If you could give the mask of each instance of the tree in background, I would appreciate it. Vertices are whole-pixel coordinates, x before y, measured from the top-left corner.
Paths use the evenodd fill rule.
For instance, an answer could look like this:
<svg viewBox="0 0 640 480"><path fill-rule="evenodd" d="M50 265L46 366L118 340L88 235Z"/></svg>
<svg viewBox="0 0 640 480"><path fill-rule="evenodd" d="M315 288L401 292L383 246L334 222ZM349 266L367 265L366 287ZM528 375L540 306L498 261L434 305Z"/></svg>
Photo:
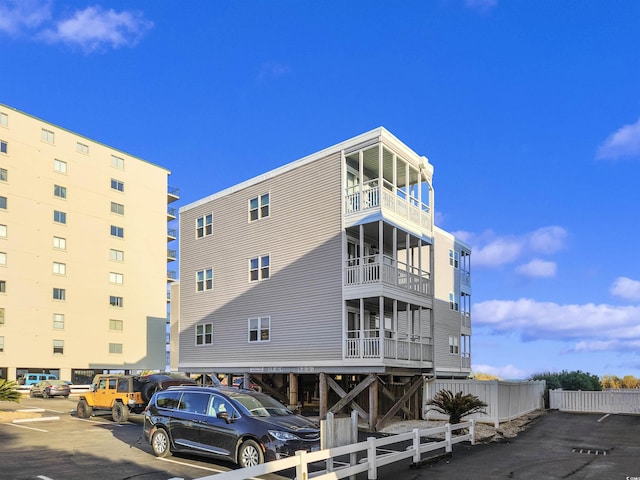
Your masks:
<svg viewBox="0 0 640 480"><path fill-rule="evenodd" d="M503 380L499 377L491 374L480 372L472 372L469 377L471 379L482 381L495 380Z"/></svg>
<svg viewBox="0 0 640 480"><path fill-rule="evenodd" d="M488 406L487 404L474 395L470 394L465 394L458 392L454 395L450 390L440 390L427 404L434 410L438 412L449 416L449 423L454 424L460 423L462 417L475 413L485 413L483 409Z"/></svg>
<svg viewBox="0 0 640 480"><path fill-rule="evenodd" d="M0 401L6 401L19 402L21 397L20 393L17 389L18 385L16 382L4 379L0 379Z"/></svg>
<svg viewBox="0 0 640 480"><path fill-rule="evenodd" d="M548 372L533 375L528 379L533 380L545 380L547 384L547 389L556 389L561 388L567 390L596 391L602 390L602 386L599 377L579 370L569 372L565 370L557 373Z"/></svg>
<svg viewBox="0 0 640 480"><path fill-rule="evenodd" d="M622 379L615 375L604 375L601 379L602 388L607 389L636 389L640 388L640 379L637 378L631 375L625 375Z"/></svg>

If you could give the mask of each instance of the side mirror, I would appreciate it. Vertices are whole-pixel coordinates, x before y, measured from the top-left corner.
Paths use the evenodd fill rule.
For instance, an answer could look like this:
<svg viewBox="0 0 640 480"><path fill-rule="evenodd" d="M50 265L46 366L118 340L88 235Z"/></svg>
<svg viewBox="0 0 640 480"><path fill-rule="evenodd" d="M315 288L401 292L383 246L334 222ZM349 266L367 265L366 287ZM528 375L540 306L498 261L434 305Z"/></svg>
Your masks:
<svg viewBox="0 0 640 480"><path fill-rule="evenodd" d="M91 384L90 391L95 392L97 391L97 385L95 384Z"/></svg>
<svg viewBox="0 0 640 480"><path fill-rule="evenodd" d="M232 419L229 415L228 412L220 412L217 414L217 418L219 418L224 419L227 424L232 423Z"/></svg>

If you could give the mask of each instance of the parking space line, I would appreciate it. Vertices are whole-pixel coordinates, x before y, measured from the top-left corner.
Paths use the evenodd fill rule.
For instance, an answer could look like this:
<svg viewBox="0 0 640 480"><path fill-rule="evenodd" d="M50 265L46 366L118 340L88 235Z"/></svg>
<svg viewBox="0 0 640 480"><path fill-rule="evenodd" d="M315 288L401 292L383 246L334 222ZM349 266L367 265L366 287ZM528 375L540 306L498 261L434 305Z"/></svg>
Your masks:
<svg viewBox="0 0 640 480"><path fill-rule="evenodd" d="M48 430L40 429L23 425L17 424L12 422L10 423L1 423L4 425L8 425L20 428L22 428L37 431L48 433Z"/></svg>
<svg viewBox="0 0 640 480"><path fill-rule="evenodd" d="M94 420L78 418L76 417L72 417L74 420L79 421L85 422L94 423L102 425L110 425L120 427L128 426L129 425L134 425L132 424L121 424L113 422L107 421Z"/></svg>
<svg viewBox="0 0 640 480"><path fill-rule="evenodd" d="M17 412L28 413L41 413L46 411L44 410L46 409L33 407L33 408L20 409L16 410Z"/></svg>
<svg viewBox="0 0 640 480"><path fill-rule="evenodd" d="M54 480L49 477L43 475L39 475L35 478L37 478L41 480Z"/></svg>
<svg viewBox="0 0 640 480"><path fill-rule="evenodd" d="M197 465L166 458L157 458L157 460L160 460L166 462L173 463L185 466L187 466L212 472L223 473L227 472L229 470L224 470L207 467Z"/></svg>
<svg viewBox="0 0 640 480"><path fill-rule="evenodd" d="M600 422L604 420L611 415L609 414L607 414L605 415L596 421L599 422Z"/></svg>
<svg viewBox="0 0 640 480"><path fill-rule="evenodd" d="M49 421L60 420L60 417L56 416L53 416L49 417L44 417L30 418L16 419L11 422L13 423L27 423L38 422Z"/></svg>

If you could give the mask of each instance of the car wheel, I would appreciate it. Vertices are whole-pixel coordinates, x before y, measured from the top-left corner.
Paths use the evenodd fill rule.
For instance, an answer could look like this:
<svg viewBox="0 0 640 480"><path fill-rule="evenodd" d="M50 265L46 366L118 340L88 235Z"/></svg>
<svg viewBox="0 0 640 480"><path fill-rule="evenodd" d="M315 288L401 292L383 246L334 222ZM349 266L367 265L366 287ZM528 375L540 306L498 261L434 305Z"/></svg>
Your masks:
<svg viewBox="0 0 640 480"><path fill-rule="evenodd" d="M151 445L155 456L162 458L166 457L171 454L170 447L170 441L167 433L164 429L160 428L154 432L151 438Z"/></svg>
<svg viewBox="0 0 640 480"><path fill-rule="evenodd" d="M49 392L45 389L43 392L43 398L45 398L46 399L50 397Z"/></svg>
<svg viewBox="0 0 640 480"><path fill-rule="evenodd" d="M89 418L92 414L92 407L89 406L84 399L81 399L78 403L76 409L76 413L79 418L85 418L83 419Z"/></svg>
<svg viewBox="0 0 640 480"><path fill-rule="evenodd" d="M253 466L264 463L264 458L262 450L256 442L252 440L247 440L241 444L238 454L238 464L244 468Z"/></svg>
<svg viewBox="0 0 640 480"><path fill-rule="evenodd" d="M117 401L112 408L112 416L114 421L120 423L128 421L129 415L129 408L125 405Z"/></svg>

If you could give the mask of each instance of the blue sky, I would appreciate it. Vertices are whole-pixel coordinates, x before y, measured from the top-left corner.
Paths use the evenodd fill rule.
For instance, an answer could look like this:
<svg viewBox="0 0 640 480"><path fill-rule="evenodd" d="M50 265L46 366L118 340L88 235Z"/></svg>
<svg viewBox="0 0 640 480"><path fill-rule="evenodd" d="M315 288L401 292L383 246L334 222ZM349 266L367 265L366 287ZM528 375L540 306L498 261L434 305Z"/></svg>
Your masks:
<svg viewBox="0 0 640 480"><path fill-rule="evenodd" d="M575 2L559 0L307 1L134 1L0 0L0 102L171 169L170 183L180 188L183 205L381 125L434 164L437 225L462 237L472 248L473 369L507 378L524 378L536 372L580 369L595 374L640 375L640 263L637 246L640 229L640 2L633 0Z"/></svg>

